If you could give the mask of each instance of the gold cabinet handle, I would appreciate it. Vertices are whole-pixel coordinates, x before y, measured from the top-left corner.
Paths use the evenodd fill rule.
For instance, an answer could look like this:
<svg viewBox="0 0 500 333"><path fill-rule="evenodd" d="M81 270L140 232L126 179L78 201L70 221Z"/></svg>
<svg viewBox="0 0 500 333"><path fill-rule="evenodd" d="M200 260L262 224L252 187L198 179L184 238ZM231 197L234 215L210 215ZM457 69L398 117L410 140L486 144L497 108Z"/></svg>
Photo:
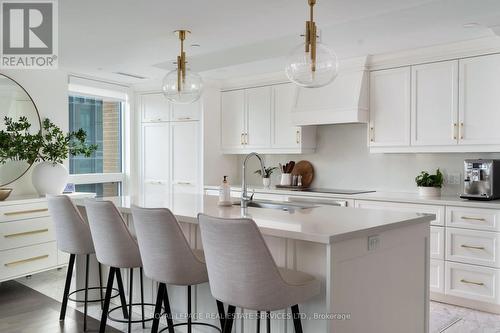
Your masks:
<svg viewBox="0 0 500 333"><path fill-rule="evenodd" d="M457 123L454 123L452 124L453 128L453 136L452 136L455 141L457 138L457 130L458 128Z"/></svg>
<svg viewBox="0 0 500 333"><path fill-rule="evenodd" d="M178 117L177 120L190 120L193 118L189 117Z"/></svg>
<svg viewBox="0 0 500 333"><path fill-rule="evenodd" d="M9 267L18 265L35 261L45 259L49 257L49 255L43 255L39 256L26 259L15 261L4 264L5 267Z"/></svg>
<svg viewBox="0 0 500 333"><path fill-rule="evenodd" d="M480 282L469 281L465 279L462 279L459 281L465 284L471 284L479 286L484 286L484 283Z"/></svg>
<svg viewBox="0 0 500 333"><path fill-rule="evenodd" d="M462 121L460 124L459 133L460 139L464 139L464 124Z"/></svg>
<svg viewBox="0 0 500 333"><path fill-rule="evenodd" d="M248 133L244 133L244 144L247 145L248 145Z"/></svg>
<svg viewBox="0 0 500 333"><path fill-rule="evenodd" d="M191 185L191 182L178 181L177 183L176 181L176 184L181 185Z"/></svg>
<svg viewBox="0 0 500 333"><path fill-rule="evenodd" d="M374 126L370 127L370 134L369 132L370 137L370 141L373 142L374 142L374 127L372 127Z"/></svg>
<svg viewBox="0 0 500 333"><path fill-rule="evenodd" d="M300 144L300 130L297 130L296 133L296 143L299 144Z"/></svg>
<svg viewBox="0 0 500 333"><path fill-rule="evenodd" d="M487 220L484 218L473 217L465 216L461 216L461 219L467 220L482 221L483 221L483 222Z"/></svg>
<svg viewBox="0 0 500 333"><path fill-rule="evenodd" d="M44 208L40 209L35 209L29 210L19 211L7 212L3 214L6 216L10 216L26 214L36 213L40 212L44 212L48 211L48 208Z"/></svg>
<svg viewBox="0 0 500 333"><path fill-rule="evenodd" d="M462 243L461 247L470 249L485 250L485 247L479 246L475 246L463 244Z"/></svg>
<svg viewBox="0 0 500 333"><path fill-rule="evenodd" d="M49 230L47 227L46 229L42 229L29 231L25 232L17 233L12 234L4 235L4 238L14 238L19 237L32 235L42 233L48 232Z"/></svg>
<svg viewBox="0 0 500 333"><path fill-rule="evenodd" d="M243 145L244 145L244 134L242 131L240 138L240 144Z"/></svg>

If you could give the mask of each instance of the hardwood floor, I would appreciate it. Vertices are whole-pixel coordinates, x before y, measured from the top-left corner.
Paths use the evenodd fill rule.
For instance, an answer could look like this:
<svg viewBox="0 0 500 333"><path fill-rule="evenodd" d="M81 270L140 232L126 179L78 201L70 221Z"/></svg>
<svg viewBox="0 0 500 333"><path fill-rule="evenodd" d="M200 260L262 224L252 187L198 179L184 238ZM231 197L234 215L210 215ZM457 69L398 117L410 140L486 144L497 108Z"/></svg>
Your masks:
<svg viewBox="0 0 500 333"><path fill-rule="evenodd" d="M72 333L83 332L83 314L71 307L67 307L66 318L64 322L59 322L60 303L49 297L38 292L15 281L0 282L0 333ZM88 332L97 332L99 327L99 321L88 316ZM120 331L108 326L105 332L120 332Z"/></svg>

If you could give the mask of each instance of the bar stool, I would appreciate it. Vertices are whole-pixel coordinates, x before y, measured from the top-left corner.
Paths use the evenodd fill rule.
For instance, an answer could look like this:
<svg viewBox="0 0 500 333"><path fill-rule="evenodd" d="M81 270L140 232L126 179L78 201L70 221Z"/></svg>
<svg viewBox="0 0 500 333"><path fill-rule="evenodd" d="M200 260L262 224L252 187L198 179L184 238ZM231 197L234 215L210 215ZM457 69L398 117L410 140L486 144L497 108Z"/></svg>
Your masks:
<svg viewBox="0 0 500 333"><path fill-rule="evenodd" d="M212 295L217 299L229 305L224 328L224 333L231 332L234 316L235 306L256 311L266 311L267 315L272 311L291 307L295 332L302 333L302 327L299 314L299 304L304 302L318 294L320 290L320 282L308 273L278 268L255 222L250 219L228 219L212 217L201 214L198 217L205 254ZM270 332L270 323L268 319L267 331Z"/></svg>
<svg viewBox="0 0 500 333"><path fill-rule="evenodd" d="M181 326L187 326L187 332L190 333L193 325L198 325L211 327L221 331L217 326L201 322L192 322L191 313L191 286L208 282L208 278L206 266L203 260L203 251L191 249L175 217L170 210L163 208L146 209L133 206L132 211L137 238L146 276L159 283L154 319L151 333L157 333L162 303L164 303L168 326L163 331L168 329L169 333L174 333L174 327ZM174 285L187 286L188 305L187 310L187 322L173 324L166 285ZM224 321L224 306L218 299L216 302L222 329Z"/></svg>
<svg viewBox="0 0 500 333"><path fill-rule="evenodd" d="M149 318L145 319L144 310L145 304L154 308L155 304L149 303L144 303L143 276L141 259L138 246L136 241L129 231L120 213L111 201L85 200L85 205L93 241L95 246L97 261L110 267L107 284L107 287L100 325L100 333L104 333L108 317L111 320L128 324L128 332L131 333L131 323L142 323L142 327L145 328L145 322L153 320L153 318ZM120 308L119 306L109 309L111 296L110 289L113 285L115 274L118 279L121 268L128 269L130 274L129 285L128 320L121 320L110 316L111 313ZM133 303L133 268L140 268L141 303ZM140 320L132 320L132 307L140 305L142 315Z"/></svg>
<svg viewBox="0 0 500 333"><path fill-rule="evenodd" d="M84 331L87 331L87 313L88 303L101 302L102 308L104 298L102 294L102 290L101 265L98 263L99 275L99 287L88 287L89 273L89 261L90 255L95 253L90 231L89 226L69 197L65 195L47 195L48 208L55 226L56 238L57 246L60 251L70 254L62 303L60 313L60 320L63 321L65 317L68 300L76 302L84 302ZM86 255L85 282L85 288L79 289L69 292L71 284L72 276L75 260L77 255ZM125 306L125 299L121 275L117 276L119 289L112 288L117 292L112 298L121 295L122 305ZM88 291L98 289L100 293L100 299L88 300ZM84 300L78 300L70 296L83 291L84 291Z"/></svg>

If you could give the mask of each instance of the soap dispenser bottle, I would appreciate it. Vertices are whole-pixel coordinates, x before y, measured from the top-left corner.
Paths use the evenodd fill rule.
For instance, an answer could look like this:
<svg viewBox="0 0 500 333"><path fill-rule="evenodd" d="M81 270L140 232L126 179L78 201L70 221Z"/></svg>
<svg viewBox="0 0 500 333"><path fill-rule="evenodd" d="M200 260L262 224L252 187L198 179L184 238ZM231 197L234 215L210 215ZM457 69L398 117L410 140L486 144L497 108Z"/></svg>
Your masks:
<svg viewBox="0 0 500 333"><path fill-rule="evenodd" d="M232 205L231 198L231 190L229 182L227 176L224 176L222 184L220 185L219 194L219 200L218 205L221 206L230 206Z"/></svg>

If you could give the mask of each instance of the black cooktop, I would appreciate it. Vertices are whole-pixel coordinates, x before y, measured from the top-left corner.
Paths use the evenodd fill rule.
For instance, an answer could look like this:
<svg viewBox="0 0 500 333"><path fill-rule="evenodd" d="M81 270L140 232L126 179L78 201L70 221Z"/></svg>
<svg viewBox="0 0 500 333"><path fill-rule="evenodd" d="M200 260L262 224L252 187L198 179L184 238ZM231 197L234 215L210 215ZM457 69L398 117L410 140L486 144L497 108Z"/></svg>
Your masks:
<svg viewBox="0 0 500 333"><path fill-rule="evenodd" d="M342 194L351 195L358 194L376 192L372 190L358 190L338 189L318 188L306 188L308 189L304 189L301 191L314 192L323 193L338 194Z"/></svg>

